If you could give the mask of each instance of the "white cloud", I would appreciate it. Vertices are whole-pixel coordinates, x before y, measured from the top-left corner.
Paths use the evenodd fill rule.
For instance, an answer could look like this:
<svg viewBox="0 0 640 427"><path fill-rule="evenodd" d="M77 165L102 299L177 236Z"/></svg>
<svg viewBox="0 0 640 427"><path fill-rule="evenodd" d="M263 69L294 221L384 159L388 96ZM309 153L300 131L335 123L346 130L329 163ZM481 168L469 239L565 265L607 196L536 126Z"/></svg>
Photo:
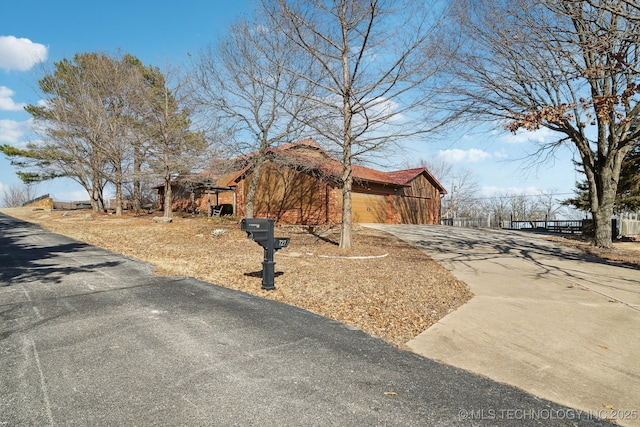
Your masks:
<svg viewBox="0 0 640 427"><path fill-rule="evenodd" d="M514 186L508 187L486 186L482 186L480 190L480 194L487 197L496 196L507 196L528 195L526 196L537 195L545 192L539 188L535 186L517 187Z"/></svg>
<svg viewBox="0 0 640 427"><path fill-rule="evenodd" d="M26 122L19 122L12 120L0 120L0 143L7 143L11 145L14 145L18 143L20 139L24 134L24 129L26 125Z"/></svg>
<svg viewBox="0 0 640 427"><path fill-rule="evenodd" d="M4 86L0 86L0 111L19 111L24 108L25 104L23 103L18 104L13 101L12 97L15 93L10 89Z"/></svg>
<svg viewBox="0 0 640 427"><path fill-rule="evenodd" d="M452 164L457 163L476 163L481 162L488 159L492 157L491 154L484 151L480 149L472 149L474 148L466 150L456 149L439 150L438 154L438 158L439 157L447 162Z"/></svg>
<svg viewBox="0 0 640 427"><path fill-rule="evenodd" d="M40 43L34 43L30 40L25 38L17 38L13 36L0 36L0 68L7 70L13 69L23 71L28 70L38 63L47 60L48 48Z"/></svg>
<svg viewBox="0 0 640 427"><path fill-rule="evenodd" d="M493 157L500 160L504 160L510 158L509 154L503 150L501 151L496 151L493 153Z"/></svg>
<svg viewBox="0 0 640 427"><path fill-rule="evenodd" d="M499 136L500 141L511 144L520 144L532 142L537 143L543 143L550 142L550 140L557 138L557 134L547 128L542 127L534 131L520 130L515 133L506 133Z"/></svg>

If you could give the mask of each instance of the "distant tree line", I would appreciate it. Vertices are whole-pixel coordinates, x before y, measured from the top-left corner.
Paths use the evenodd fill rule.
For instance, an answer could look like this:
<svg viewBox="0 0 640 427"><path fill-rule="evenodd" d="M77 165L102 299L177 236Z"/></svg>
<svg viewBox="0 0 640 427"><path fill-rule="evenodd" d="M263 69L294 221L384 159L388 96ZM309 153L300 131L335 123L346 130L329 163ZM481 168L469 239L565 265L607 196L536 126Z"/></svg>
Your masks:
<svg viewBox="0 0 640 427"><path fill-rule="evenodd" d="M1 202L0 206L10 208L19 207L36 197L36 189L34 184L24 184L20 185L11 185L3 188Z"/></svg>
<svg viewBox="0 0 640 427"><path fill-rule="evenodd" d="M556 190L552 189L534 191L532 194L525 194L520 191L504 191L484 196L480 193L480 189L477 180L472 171L464 168L456 168L445 161L431 162L427 160L421 160L419 166L428 168L441 182L447 186L448 192L442 199L442 218L466 218L477 219L491 217L495 224L500 221L543 220L552 220L571 217L570 219L584 215L571 207L567 207L564 201L566 194L558 194Z"/></svg>

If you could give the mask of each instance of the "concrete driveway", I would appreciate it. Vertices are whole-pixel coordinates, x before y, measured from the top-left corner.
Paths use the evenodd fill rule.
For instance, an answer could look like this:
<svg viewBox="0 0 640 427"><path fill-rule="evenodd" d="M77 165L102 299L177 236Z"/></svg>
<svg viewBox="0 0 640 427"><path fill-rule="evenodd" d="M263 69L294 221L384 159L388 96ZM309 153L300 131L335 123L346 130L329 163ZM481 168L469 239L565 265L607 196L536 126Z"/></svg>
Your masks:
<svg viewBox="0 0 640 427"><path fill-rule="evenodd" d="M545 240L534 234L497 230L468 229L439 226L366 224L371 227L389 232L419 247L469 285L475 296L471 301L408 343L415 352L523 389L535 395L573 407L604 414L624 425L640 425L640 270L611 264Z"/></svg>

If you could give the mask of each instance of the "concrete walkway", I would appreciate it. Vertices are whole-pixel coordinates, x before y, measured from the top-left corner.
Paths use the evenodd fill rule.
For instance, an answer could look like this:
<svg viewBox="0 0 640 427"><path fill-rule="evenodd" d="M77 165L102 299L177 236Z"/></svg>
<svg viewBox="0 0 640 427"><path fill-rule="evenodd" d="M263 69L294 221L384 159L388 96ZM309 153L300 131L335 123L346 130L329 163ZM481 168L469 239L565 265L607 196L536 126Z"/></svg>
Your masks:
<svg viewBox="0 0 640 427"><path fill-rule="evenodd" d="M419 247L469 285L475 296L469 303L452 313L407 344L417 353L523 389L537 396L613 419L621 425L640 426L640 270L610 264L545 240L536 235L509 231L465 229L438 226L366 224L371 227L389 232Z"/></svg>

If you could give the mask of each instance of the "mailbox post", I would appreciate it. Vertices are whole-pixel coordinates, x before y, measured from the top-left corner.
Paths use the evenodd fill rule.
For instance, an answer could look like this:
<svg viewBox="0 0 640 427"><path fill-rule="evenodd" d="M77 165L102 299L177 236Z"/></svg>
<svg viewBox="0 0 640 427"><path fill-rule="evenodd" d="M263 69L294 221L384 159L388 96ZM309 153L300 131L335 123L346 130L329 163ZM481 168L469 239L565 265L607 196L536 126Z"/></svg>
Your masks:
<svg viewBox="0 0 640 427"><path fill-rule="evenodd" d="M275 220L266 218L246 218L241 220L241 230L247 232L247 236L264 248L264 255L262 277L262 289L271 290L275 289L274 281L275 269L274 253L279 249L287 247L290 239L285 237L274 237L274 228Z"/></svg>

